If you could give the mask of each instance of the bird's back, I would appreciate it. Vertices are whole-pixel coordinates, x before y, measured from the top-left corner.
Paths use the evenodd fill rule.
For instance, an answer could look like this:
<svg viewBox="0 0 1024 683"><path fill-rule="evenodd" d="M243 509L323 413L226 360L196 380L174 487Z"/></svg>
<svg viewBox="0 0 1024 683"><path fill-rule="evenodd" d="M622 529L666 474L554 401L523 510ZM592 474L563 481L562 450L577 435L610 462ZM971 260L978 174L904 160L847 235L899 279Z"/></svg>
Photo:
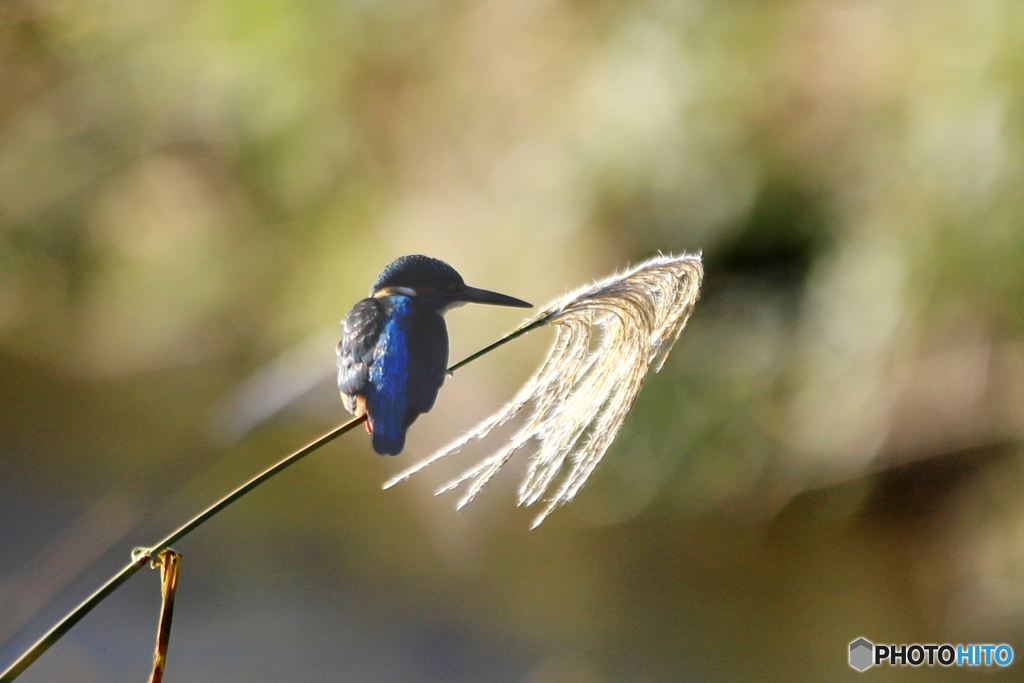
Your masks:
<svg viewBox="0 0 1024 683"><path fill-rule="evenodd" d="M364 402L371 429L374 450L381 454L396 455L404 448L406 431L419 415L430 410L444 381L448 357L448 337L444 319L439 312L417 303L416 298L402 295L389 295L364 300L356 305L345 318L343 337L339 347L339 388L346 397L346 405L354 412L360 401Z"/></svg>

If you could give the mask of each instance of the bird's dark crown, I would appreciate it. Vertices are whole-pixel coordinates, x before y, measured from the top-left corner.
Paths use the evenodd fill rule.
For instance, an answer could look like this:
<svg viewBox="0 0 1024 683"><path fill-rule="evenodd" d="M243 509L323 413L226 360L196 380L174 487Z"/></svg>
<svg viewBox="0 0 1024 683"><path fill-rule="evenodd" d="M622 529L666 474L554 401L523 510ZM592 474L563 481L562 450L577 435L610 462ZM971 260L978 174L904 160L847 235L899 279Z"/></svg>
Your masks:
<svg viewBox="0 0 1024 683"><path fill-rule="evenodd" d="M413 289L430 288L443 292L447 292L465 287L464 279L452 266L438 259L418 254L401 256L389 264L382 270L373 284L370 291L371 296L384 289L397 287Z"/></svg>

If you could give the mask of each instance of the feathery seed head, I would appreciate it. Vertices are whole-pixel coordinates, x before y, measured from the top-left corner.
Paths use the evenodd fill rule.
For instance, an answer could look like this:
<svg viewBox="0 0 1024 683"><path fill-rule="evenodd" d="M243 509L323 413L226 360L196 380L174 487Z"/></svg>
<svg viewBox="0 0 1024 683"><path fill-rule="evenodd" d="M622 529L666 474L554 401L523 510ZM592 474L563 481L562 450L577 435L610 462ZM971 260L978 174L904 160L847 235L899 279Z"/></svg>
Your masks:
<svg viewBox="0 0 1024 683"><path fill-rule="evenodd" d="M507 340L549 323L557 326L556 338L544 362L506 406L439 452L391 478L383 487L389 488L442 457L456 452L472 440L481 439L531 406L522 425L501 448L437 491L441 493L469 483L457 507L465 506L515 453L531 444L535 449L518 492L518 505L532 505L544 499L543 506L532 527L539 525L554 509L573 499L615 439L652 365L658 372L682 331L698 298L703 272L700 255L666 256L662 254L626 271L560 297L542 309L540 313L507 336Z"/></svg>

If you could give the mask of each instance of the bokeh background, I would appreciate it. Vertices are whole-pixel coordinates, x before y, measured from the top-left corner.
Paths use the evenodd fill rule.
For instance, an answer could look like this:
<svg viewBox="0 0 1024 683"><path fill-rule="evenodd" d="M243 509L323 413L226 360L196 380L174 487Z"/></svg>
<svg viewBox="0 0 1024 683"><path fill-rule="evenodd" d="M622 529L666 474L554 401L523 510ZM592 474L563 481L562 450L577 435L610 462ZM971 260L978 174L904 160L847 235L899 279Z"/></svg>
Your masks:
<svg viewBox="0 0 1024 683"><path fill-rule="evenodd" d="M402 253L427 253L450 261L472 283L539 303L658 252L703 251L707 274L701 302L664 371L650 377L621 436L578 499L529 532L533 512L513 506L518 461L462 512L432 490L473 458L442 464L387 492L379 484L499 407L542 358L551 331L540 331L458 372L397 459L376 457L362 432L349 434L263 487L176 546L184 555L166 681L345 681L591 683L678 681L823 681L858 675L846 665L847 643L860 636L882 643L1008 642L1024 657L1024 5L1012 0L520 0L376 2L361 0L4 0L0 5L0 667L127 561L132 546L153 542L236 484L345 418L332 378L338 321L386 263ZM24 674L23 681L141 681L147 675L159 604L157 571L140 572ZM454 361L517 325L520 312L471 306L448 315ZM976 670L872 669L874 680L975 679ZM1020 661L996 677L1024 680Z"/></svg>

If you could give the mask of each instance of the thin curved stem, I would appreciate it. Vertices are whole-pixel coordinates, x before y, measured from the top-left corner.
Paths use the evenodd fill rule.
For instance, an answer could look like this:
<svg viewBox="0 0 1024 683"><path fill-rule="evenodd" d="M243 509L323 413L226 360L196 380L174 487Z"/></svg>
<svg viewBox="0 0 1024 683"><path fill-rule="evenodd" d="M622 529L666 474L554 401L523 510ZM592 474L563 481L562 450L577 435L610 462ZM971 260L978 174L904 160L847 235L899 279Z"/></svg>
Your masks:
<svg viewBox="0 0 1024 683"><path fill-rule="evenodd" d="M0 683L7 683L14 680L80 620L129 578L146 564L149 556L141 556L121 570L105 584L66 616L20 657L0 676Z"/></svg>
<svg viewBox="0 0 1024 683"><path fill-rule="evenodd" d="M549 322L551 315L546 315L530 321L502 337L489 345L458 362L448 368L447 373L452 374L456 370L503 345Z"/></svg>
<svg viewBox="0 0 1024 683"><path fill-rule="evenodd" d="M133 560L53 627L11 665L0 677L0 683L8 683L13 681L87 614L155 556L194 530L222 510L264 482L316 450L365 421L366 416L360 416L340 425L262 472L228 494L173 532L151 548L139 548L132 554Z"/></svg>
<svg viewBox="0 0 1024 683"><path fill-rule="evenodd" d="M311 453L367 420L365 415L350 420L337 427L275 464L225 496L169 535L153 547L145 550L147 558L156 555L188 534L225 508L250 491ZM2 678L0 683L4 683Z"/></svg>
<svg viewBox="0 0 1024 683"><path fill-rule="evenodd" d="M133 560L54 626L0 675L0 683L9 683L14 680L85 616L154 557L178 541L250 491L319 448L364 422L368 418L364 415L349 420L328 432L254 477L219 500L150 548L136 548L132 555ZM448 368L447 372L451 373L476 359L535 328L539 327L547 321L546 317L528 323Z"/></svg>

